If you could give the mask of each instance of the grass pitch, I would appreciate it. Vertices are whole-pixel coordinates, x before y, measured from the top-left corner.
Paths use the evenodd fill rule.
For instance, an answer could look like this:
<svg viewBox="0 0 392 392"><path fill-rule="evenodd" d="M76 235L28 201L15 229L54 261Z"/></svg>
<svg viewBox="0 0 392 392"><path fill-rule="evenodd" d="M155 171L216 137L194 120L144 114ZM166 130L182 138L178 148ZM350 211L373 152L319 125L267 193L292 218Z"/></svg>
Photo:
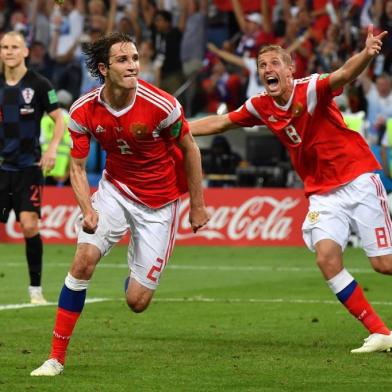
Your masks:
<svg viewBox="0 0 392 392"><path fill-rule="evenodd" d="M161 392L192 391L391 391L392 354L383 353L357 356L350 354L350 349L360 346L367 332L335 299L315 266L314 256L304 248L230 248L176 247L152 304L144 314L134 314L129 311L123 298L124 279L127 273L124 247L116 248L100 262L89 289L87 299L102 299L102 302L87 303L71 340L64 374L53 378L31 378L28 373L43 362L49 352L57 299L74 252L74 246L45 246L44 293L53 306L31 307L16 306L27 302L27 272L23 246L0 244L0 391L30 391L105 392L120 391ZM346 253L346 266L361 284L380 315L392 327L391 279L373 272L361 250L348 249Z"/></svg>

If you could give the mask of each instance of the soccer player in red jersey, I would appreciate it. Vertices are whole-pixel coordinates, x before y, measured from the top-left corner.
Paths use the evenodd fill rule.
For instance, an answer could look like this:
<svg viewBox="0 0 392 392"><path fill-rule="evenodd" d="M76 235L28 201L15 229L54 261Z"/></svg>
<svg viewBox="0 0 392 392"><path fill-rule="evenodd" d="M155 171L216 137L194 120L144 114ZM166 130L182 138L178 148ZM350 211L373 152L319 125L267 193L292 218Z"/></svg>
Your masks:
<svg viewBox="0 0 392 392"><path fill-rule="evenodd" d="M207 223L208 217L203 198L200 152L190 133L179 102L169 94L139 79L139 56L135 44L129 36L117 32L84 46L87 57L86 64L92 75L101 79L103 86L81 97L71 106L69 128L73 143L71 150L71 183L81 211L77 251L59 298L57 314L49 359L31 373L32 376L55 376L63 372L67 346L73 330L83 308L89 282L100 259L130 230L131 239L128 251L130 275L126 282L126 299L129 306L134 312L142 312L148 307L173 248L178 224L179 197L189 189L191 204L189 220L195 232ZM96 139L107 153L106 164L98 190L91 198L86 173L86 163L91 137Z"/></svg>
<svg viewBox="0 0 392 392"><path fill-rule="evenodd" d="M343 265L343 254L351 229L355 230L361 238L364 249L374 269L382 274L392 274L392 223L389 216L385 191L378 175L372 173L381 167L360 134L347 128L333 98L341 93L343 86L355 79L381 50L383 37L388 33L384 32L373 36L373 26L369 26L365 47L361 52L352 57L339 69L327 75L315 74L303 79L294 80L292 60L286 51L279 46L271 45L260 49L257 60L259 76L265 87L266 91L249 99L237 110L224 115L210 116L190 123L192 135L206 135L219 133L240 126L266 125L279 139L289 152L293 166L304 182L305 193L309 200L309 211L303 225L303 234L305 242L310 249L316 252L317 263L330 288L347 309L363 324L370 334L361 347L350 352L359 353L389 350L392 346L391 332L377 314L366 299L359 285Z"/></svg>

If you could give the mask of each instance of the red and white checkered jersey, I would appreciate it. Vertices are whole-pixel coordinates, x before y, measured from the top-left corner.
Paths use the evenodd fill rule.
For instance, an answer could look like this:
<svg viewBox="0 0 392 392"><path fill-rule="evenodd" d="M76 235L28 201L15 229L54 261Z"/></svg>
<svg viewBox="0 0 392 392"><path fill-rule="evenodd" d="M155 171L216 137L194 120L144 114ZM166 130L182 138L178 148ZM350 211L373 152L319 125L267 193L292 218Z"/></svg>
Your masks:
<svg viewBox="0 0 392 392"><path fill-rule="evenodd" d="M182 153L176 145L176 140L182 138L189 130L189 126L184 116L181 106L177 100L167 93L141 80L138 80L135 97L129 106L119 111L113 109L101 99L102 87L94 90L75 101L70 110L70 120L68 125L72 139L71 157L80 159L88 157L91 137L94 137L106 152L106 163L104 173L107 179L129 198L153 208L158 208L177 199L187 190L184 169Z"/></svg>
<svg viewBox="0 0 392 392"><path fill-rule="evenodd" d="M266 125L280 140L287 149L294 168L304 182L306 196L327 192L349 182L364 173L380 169L380 165L371 151L367 143L359 133L351 130L347 127L339 110L332 97L341 94L342 89L332 91L329 82L329 75L314 74L306 78L295 80L293 93L285 106L279 106L270 96L265 93L249 98L242 107L228 114L231 121L242 126Z"/></svg>

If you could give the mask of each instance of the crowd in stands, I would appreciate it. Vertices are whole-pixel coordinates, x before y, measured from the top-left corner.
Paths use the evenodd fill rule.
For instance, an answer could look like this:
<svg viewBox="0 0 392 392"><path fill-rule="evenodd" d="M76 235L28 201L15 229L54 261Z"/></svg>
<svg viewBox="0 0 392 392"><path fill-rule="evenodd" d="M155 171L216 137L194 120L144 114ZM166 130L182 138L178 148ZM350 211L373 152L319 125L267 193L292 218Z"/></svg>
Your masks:
<svg viewBox="0 0 392 392"><path fill-rule="evenodd" d="M234 109L248 97L260 92L263 88L258 81L255 58L259 47L265 44L275 43L287 48L295 62L295 78L301 78L313 73L327 73L333 71L362 47L369 24L373 24L376 31L388 30L381 54L365 74L349 86L337 102L345 113L364 113L362 132L370 144L388 146L392 139L392 66L392 0L67 0L60 6L53 0L0 0L0 34L10 30L20 30L27 38L30 49L28 65L50 79L58 90L66 90L74 99L100 85L85 69L81 44L113 31L121 31L134 37L139 47L141 71L140 77L175 95L182 104L188 117L194 116L201 112L217 112L223 103L228 110Z"/></svg>

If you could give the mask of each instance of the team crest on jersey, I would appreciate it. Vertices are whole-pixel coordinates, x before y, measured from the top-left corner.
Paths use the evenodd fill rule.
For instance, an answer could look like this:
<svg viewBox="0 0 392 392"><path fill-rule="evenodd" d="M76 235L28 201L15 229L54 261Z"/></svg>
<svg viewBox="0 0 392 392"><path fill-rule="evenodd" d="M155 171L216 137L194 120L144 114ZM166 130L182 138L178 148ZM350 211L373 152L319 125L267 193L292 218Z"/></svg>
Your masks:
<svg viewBox="0 0 392 392"><path fill-rule="evenodd" d="M303 107L302 103L298 102L296 103L294 103L292 109L292 113L294 117L299 117L303 112Z"/></svg>
<svg viewBox="0 0 392 392"><path fill-rule="evenodd" d="M307 218L310 223L310 224L314 224L318 222L320 217L320 213L317 211L311 211L307 214Z"/></svg>
<svg viewBox="0 0 392 392"><path fill-rule="evenodd" d="M135 123L130 125L130 129L133 135L136 139L142 139L146 137L148 130L148 128L146 124L140 123Z"/></svg>
<svg viewBox="0 0 392 392"><path fill-rule="evenodd" d="M34 96L35 92L33 89L29 88L24 88L26 89L23 89L21 93L22 93L23 98L26 104L30 104L31 103Z"/></svg>

